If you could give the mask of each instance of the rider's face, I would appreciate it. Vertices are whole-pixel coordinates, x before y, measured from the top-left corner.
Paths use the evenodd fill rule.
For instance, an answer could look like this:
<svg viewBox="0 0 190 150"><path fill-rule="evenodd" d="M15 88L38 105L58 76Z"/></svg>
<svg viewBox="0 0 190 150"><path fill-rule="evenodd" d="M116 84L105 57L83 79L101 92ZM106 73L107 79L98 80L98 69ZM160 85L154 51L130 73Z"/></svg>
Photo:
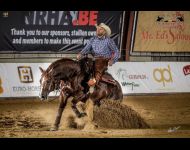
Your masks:
<svg viewBox="0 0 190 150"><path fill-rule="evenodd" d="M104 28L100 27L97 27L97 32L96 30L97 36L102 36L106 34L104 33L106 33Z"/></svg>

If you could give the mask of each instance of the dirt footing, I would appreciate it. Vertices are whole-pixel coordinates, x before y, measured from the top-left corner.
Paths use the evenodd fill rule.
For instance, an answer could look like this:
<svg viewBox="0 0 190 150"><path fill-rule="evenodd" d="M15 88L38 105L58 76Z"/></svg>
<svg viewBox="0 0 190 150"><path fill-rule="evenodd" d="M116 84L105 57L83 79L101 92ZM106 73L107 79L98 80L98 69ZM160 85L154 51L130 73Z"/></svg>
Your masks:
<svg viewBox="0 0 190 150"><path fill-rule="evenodd" d="M150 127L138 113L127 105L124 105L117 101L109 100L102 100L100 106L95 106L94 109L94 123L99 127L103 128L122 129L143 129L150 128ZM77 124L76 118L72 117L74 116L69 116L67 120L69 122L68 125L69 127L74 128L80 128L80 129L84 127L84 123L82 126Z"/></svg>

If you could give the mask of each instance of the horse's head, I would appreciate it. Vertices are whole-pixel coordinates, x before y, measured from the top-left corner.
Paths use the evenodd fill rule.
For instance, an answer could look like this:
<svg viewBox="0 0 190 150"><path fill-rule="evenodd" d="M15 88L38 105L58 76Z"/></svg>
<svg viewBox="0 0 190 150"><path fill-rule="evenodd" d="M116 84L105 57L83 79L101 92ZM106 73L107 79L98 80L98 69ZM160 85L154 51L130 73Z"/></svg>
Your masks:
<svg viewBox="0 0 190 150"><path fill-rule="evenodd" d="M49 93L55 90L56 88L56 84L54 79L53 81L53 79L50 75L50 74L45 71L40 67L39 68L40 70L42 74L41 73L40 85L41 89L40 90L40 94L39 96L41 100L47 100L48 98Z"/></svg>

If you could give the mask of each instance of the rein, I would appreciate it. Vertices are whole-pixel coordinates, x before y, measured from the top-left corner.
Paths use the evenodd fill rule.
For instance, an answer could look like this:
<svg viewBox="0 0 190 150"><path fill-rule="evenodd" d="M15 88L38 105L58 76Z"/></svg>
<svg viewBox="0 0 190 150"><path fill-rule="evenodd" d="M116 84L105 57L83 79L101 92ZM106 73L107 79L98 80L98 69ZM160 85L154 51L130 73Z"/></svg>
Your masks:
<svg viewBox="0 0 190 150"><path fill-rule="evenodd" d="M56 97L58 92L60 92L60 88L59 87L56 91L54 98L55 96L55 98L49 100L48 98L48 102L50 102L58 98ZM49 89L50 92L50 89L53 83L53 80L51 80L51 82L48 89ZM55 82L55 89L56 89L57 84ZM54 91L55 91L55 90L54 90Z"/></svg>
<svg viewBox="0 0 190 150"><path fill-rule="evenodd" d="M53 83L54 80L55 82L55 89L57 88L57 82L59 82L53 79L52 78L49 86L48 89L50 92L51 88L51 87ZM57 89L54 97L56 98L51 99L46 100L49 102L50 102L56 99L57 99L57 93L60 92L60 89L58 85L58 89ZM55 90L54 90L54 91L55 91Z"/></svg>
<svg viewBox="0 0 190 150"><path fill-rule="evenodd" d="M56 89L56 93L54 97L56 98L46 100L49 102L50 102L58 98L56 97L57 95L58 90L60 92L59 88L57 91Z"/></svg>

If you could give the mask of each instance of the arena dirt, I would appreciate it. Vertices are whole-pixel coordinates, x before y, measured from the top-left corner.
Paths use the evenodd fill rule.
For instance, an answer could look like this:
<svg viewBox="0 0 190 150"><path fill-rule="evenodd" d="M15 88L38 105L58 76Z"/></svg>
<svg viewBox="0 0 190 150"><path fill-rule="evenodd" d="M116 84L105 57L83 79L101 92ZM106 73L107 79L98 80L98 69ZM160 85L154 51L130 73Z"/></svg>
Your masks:
<svg viewBox="0 0 190 150"><path fill-rule="evenodd" d="M96 106L94 108L94 122L98 127L95 129L90 128L86 130L83 129L87 122L87 118L77 119L70 107L70 102L67 106L63 114L60 126L60 130L55 132L50 132L49 130L55 119L58 105L58 101L48 102L42 102L37 99L28 99L0 100L0 137L93 137L163 137L190 137L190 132L189 128L190 124L190 103L189 101L190 95L185 95L178 96L172 95L174 96L161 96L159 99L158 96L140 97L126 97L122 104L116 102L103 100L100 107ZM173 127L180 127L180 129L176 131L168 132L168 129ZM84 104L81 103L79 108L84 109Z"/></svg>

